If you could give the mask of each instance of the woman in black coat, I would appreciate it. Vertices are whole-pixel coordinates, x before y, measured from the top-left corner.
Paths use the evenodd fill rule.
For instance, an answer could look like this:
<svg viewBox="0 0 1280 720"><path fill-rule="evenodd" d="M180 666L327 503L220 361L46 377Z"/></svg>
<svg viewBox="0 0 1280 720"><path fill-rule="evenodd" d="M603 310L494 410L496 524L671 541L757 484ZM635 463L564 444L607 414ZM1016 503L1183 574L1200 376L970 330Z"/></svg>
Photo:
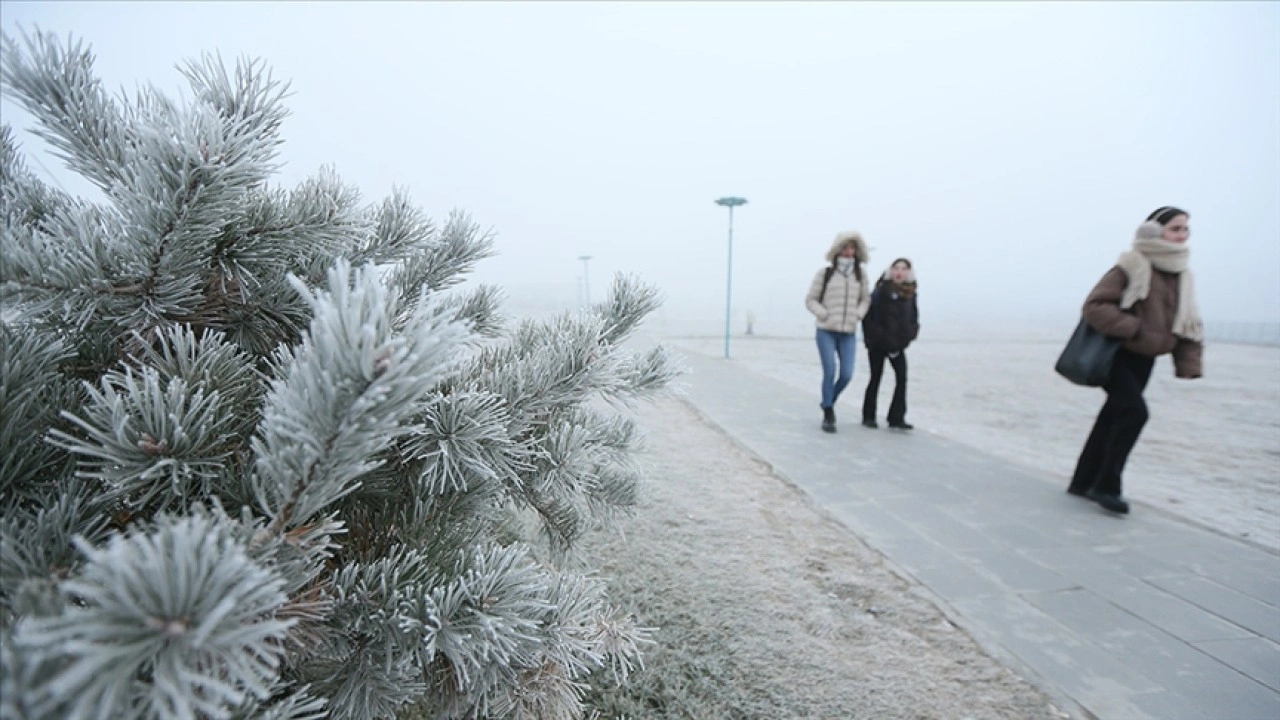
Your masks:
<svg viewBox="0 0 1280 720"><path fill-rule="evenodd" d="M862 321L864 342L868 350L870 377L863 402L862 425L871 428L878 427L876 420L877 399L885 360L888 359L895 373L895 389L887 417L889 427L904 430L913 429L905 420L906 408L907 364L905 352L908 345L917 337L919 328L915 275L910 260L899 257L883 275L872 294L871 307Z"/></svg>

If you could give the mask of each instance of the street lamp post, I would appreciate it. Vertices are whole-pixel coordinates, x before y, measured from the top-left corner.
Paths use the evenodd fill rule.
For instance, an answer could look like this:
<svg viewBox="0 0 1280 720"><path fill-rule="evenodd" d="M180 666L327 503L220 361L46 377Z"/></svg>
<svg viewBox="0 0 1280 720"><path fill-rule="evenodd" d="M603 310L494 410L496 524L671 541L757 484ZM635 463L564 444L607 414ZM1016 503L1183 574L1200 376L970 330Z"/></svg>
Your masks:
<svg viewBox="0 0 1280 720"><path fill-rule="evenodd" d="M746 204L747 199L739 197L723 197L716 200L716 204L727 207L729 212L728 229L728 262L726 288L725 335L724 358L730 358L730 325L731 303L732 264L733 220L733 212L735 207Z"/></svg>
<svg viewBox="0 0 1280 720"><path fill-rule="evenodd" d="M589 307L591 302L590 298L589 283L589 268L588 263L593 257L589 255L582 255L577 258L584 263L584 275L583 277L584 285L585 305Z"/></svg>

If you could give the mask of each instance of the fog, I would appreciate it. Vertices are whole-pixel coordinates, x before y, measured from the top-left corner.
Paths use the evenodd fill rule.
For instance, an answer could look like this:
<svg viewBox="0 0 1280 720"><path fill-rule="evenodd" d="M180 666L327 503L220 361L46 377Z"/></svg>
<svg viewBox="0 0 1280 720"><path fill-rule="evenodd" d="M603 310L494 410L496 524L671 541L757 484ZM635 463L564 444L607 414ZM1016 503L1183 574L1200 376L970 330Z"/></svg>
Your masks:
<svg viewBox="0 0 1280 720"><path fill-rule="evenodd" d="M802 298L836 232L857 228L872 246L869 272L878 275L896 256L910 257L919 275L923 333L1045 327L1065 338L1087 291L1130 243L1135 228L1154 208L1172 203L1192 212L1192 260L1203 314L1209 322L1280 322L1280 5L1269 3L900 3L682 3L92 4L3 2L0 21L7 33L40 28L90 42L107 87L128 90L147 82L176 93L184 86L175 64L203 52L260 57L292 85L279 182L290 186L328 164L372 201L401 185L437 218L459 207L496 233L497 256L481 263L475 278L505 287L512 312L538 314L579 306L585 254L592 300L599 300L615 272L633 273L660 287L667 300L653 326L662 331L714 335L724 329L728 212L713 201L726 194L748 198L735 212L732 279L734 332L754 313L756 333L795 336L813 332ZM47 181L86 195L90 187L64 169L27 130L32 120L7 98L0 107Z"/></svg>

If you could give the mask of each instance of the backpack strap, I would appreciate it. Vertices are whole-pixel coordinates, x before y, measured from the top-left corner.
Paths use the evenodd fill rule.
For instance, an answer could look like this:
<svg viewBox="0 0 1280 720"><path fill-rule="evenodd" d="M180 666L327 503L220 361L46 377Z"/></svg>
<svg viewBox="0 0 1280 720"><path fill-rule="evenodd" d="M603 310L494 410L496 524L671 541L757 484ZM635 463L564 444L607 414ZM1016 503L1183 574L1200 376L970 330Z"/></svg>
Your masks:
<svg viewBox="0 0 1280 720"><path fill-rule="evenodd" d="M835 266L830 266L826 268L823 281L818 300L819 302L823 301L828 284L835 271Z"/></svg>

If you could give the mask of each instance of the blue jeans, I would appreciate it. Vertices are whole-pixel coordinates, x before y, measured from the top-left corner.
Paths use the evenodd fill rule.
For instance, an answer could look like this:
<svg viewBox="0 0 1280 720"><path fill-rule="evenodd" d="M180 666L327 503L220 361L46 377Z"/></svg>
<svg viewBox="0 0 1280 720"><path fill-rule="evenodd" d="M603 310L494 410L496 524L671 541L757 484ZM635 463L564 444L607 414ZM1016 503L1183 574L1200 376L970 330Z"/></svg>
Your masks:
<svg viewBox="0 0 1280 720"><path fill-rule="evenodd" d="M856 333L843 333L817 329L816 339L823 372L821 395L821 405L825 408L833 407L835 401L852 379L856 354Z"/></svg>

